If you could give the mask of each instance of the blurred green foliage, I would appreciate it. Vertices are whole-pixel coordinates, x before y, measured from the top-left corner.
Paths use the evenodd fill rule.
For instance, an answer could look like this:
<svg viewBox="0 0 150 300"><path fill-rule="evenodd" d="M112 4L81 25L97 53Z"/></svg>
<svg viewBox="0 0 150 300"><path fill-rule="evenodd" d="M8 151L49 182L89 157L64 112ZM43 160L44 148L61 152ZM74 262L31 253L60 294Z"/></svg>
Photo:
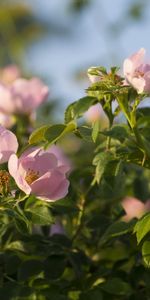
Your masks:
<svg viewBox="0 0 150 300"><path fill-rule="evenodd" d="M43 28L39 21L35 18L29 5L28 5L23 2L7 0L1 0L0 5L0 41L1 45L0 50L0 64L5 65L14 62L21 64L22 56L28 43L32 41L32 39L39 36L42 32Z"/></svg>

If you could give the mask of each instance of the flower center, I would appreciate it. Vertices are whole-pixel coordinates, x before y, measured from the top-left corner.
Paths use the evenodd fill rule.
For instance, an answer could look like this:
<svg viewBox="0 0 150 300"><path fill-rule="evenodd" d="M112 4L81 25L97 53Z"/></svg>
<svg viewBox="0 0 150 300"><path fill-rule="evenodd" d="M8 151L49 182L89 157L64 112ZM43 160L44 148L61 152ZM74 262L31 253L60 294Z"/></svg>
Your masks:
<svg viewBox="0 0 150 300"><path fill-rule="evenodd" d="M9 186L10 176L8 172L4 170L0 170L0 194L3 194L8 192L9 188Z"/></svg>
<svg viewBox="0 0 150 300"><path fill-rule="evenodd" d="M28 171L27 171L25 179L26 181L29 185L33 183L33 182L39 178L39 172L37 171L33 171L35 170L28 169Z"/></svg>
<svg viewBox="0 0 150 300"><path fill-rule="evenodd" d="M136 70L135 72L135 76L138 77L143 77L144 76L144 72L140 71L141 70Z"/></svg>

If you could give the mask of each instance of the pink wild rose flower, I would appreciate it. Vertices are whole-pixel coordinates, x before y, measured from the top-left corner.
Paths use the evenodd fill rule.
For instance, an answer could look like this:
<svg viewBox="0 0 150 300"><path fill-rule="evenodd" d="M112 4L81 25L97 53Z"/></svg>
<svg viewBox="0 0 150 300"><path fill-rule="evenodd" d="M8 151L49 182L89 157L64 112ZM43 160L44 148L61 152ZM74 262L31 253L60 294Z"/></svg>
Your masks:
<svg viewBox="0 0 150 300"><path fill-rule="evenodd" d="M9 87L6 86L2 84L0 84L0 112L1 112L5 114L10 114L14 113L15 109L14 100L13 102L12 94Z"/></svg>
<svg viewBox="0 0 150 300"><path fill-rule="evenodd" d="M133 197L127 197L123 199L122 204L123 207L126 213L126 215L122 218L126 221L128 221L132 219L133 218L138 218L142 217L143 214L149 211L150 211L150 203L149 199L146 203L144 203L137 199Z"/></svg>
<svg viewBox="0 0 150 300"><path fill-rule="evenodd" d="M130 57L126 59L125 60L123 66L123 70L126 81L130 84L136 89L139 94L144 92L149 93L150 93L150 63L145 63L143 62L145 54L145 50L146 49L142 48L141 49Z"/></svg>
<svg viewBox="0 0 150 300"><path fill-rule="evenodd" d="M101 119L100 118L104 116L103 110L100 104L98 103L94 105L89 108L85 114L86 115L84 115L87 121L87 122L92 123L97 121Z"/></svg>
<svg viewBox="0 0 150 300"><path fill-rule="evenodd" d="M20 70L17 66L12 64L13 65L9 65L7 66L2 69L0 69L0 81L4 84L8 85L12 83L14 81L21 76L21 74Z"/></svg>
<svg viewBox="0 0 150 300"><path fill-rule="evenodd" d="M70 170L68 166L60 162L58 157L54 154L44 150L40 148L34 148L26 151L21 155L19 160L15 154L11 155L8 164L9 171L11 175L15 180L19 188L27 194L34 194L39 198L46 201L54 201L65 197L68 192L69 182L66 177L66 173Z"/></svg>
<svg viewBox="0 0 150 300"><path fill-rule="evenodd" d="M10 115L4 114L4 113L0 111L0 124L6 128L10 128L14 125L15 121L14 117L12 116L14 115Z"/></svg>
<svg viewBox="0 0 150 300"><path fill-rule="evenodd" d="M11 88L12 96L15 106L15 111L19 113L30 113L37 109L39 105L41 105L46 99L48 95L49 91L47 86L43 84L41 80L37 78L33 78L29 80L23 79L24 78L20 78L16 80L12 84Z"/></svg>
<svg viewBox="0 0 150 300"><path fill-rule="evenodd" d="M10 156L14 153L16 153L18 148L18 144L16 136L9 130L5 129L4 127L0 125L0 164L1 164L8 161Z"/></svg>

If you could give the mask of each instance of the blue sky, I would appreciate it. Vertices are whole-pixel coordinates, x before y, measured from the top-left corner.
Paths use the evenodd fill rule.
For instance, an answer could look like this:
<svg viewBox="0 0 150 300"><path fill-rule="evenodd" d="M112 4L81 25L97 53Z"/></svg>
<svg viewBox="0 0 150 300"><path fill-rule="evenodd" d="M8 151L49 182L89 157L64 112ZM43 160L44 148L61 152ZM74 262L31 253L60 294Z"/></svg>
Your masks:
<svg viewBox="0 0 150 300"><path fill-rule="evenodd" d="M84 90L88 84L88 80L77 81L74 75L74 71L84 70L93 65L104 65L109 66L118 64L121 66L124 58L136 51L141 47L145 47L150 58L150 42L149 38L150 28L150 5L147 7L143 21L137 22L127 21L126 16L128 5L134 2L130 0L92 0L92 4L87 7L81 14L69 13L68 8L69 0L23 0L31 4L35 15L44 20L53 24L57 24L58 28L58 33L54 35L47 35L27 50L25 63L28 69L31 70L45 78L50 86L51 94L62 99L61 105L64 109L66 105L84 95ZM119 35L112 35L111 28L119 24L122 28ZM65 34L59 33L60 28Z"/></svg>

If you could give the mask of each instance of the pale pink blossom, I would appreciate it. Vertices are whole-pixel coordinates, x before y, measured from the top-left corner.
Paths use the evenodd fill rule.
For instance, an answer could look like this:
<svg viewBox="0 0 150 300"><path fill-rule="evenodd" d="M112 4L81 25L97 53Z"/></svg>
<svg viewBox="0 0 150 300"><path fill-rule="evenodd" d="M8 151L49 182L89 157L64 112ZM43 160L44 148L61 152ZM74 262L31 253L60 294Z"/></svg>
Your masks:
<svg viewBox="0 0 150 300"><path fill-rule="evenodd" d="M1 164L8 161L10 157L13 153L16 153L18 148L18 144L16 136L10 131L6 129L2 126L0 124L0 164Z"/></svg>
<svg viewBox="0 0 150 300"><path fill-rule="evenodd" d="M14 113L15 109L14 100L13 102L12 94L9 87L6 86L2 84L0 84L0 111L4 113L5 114L10 114Z"/></svg>
<svg viewBox="0 0 150 300"><path fill-rule="evenodd" d="M0 84L0 112L1 112L7 115L18 113L23 114L33 114L33 113L38 107L40 105L45 101L48 95L48 88L47 86L43 84L41 80L37 78L33 78L29 80L23 79L24 78L20 78L15 80L12 84L8 85Z"/></svg>
<svg viewBox="0 0 150 300"><path fill-rule="evenodd" d="M0 81L4 84L8 85L12 83L14 81L21 76L21 74L20 70L17 66L12 64L13 65L9 65L7 66L2 69L0 69Z"/></svg>
<svg viewBox="0 0 150 300"><path fill-rule="evenodd" d="M145 50L146 49L142 48L141 49L130 57L126 59L125 60L123 66L123 70L125 78L129 84L130 84L136 89L138 93L144 93L142 92L150 93L150 63L144 63Z"/></svg>
<svg viewBox="0 0 150 300"><path fill-rule="evenodd" d="M8 115L0 111L0 125L4 126L6 128L10 128L14 125L15 121L15 117L14 119L13 115Z"/></svg>
<svg viewBox="0 0 150 300"><path fill-rule="evenodd" d="M68 166L61 163L55 154L48 152L50 151L45 151L41 148L34 148L26 151L21 155L19 160L15 154L11 155L8 164L9 171L11 175L15 180L19 188L27 194L34 194L39 198L43 200L50 201L54 201L62 198L66 196L68 192L69 182L66 177L66 173L68 172L69 168Z"/></svg>
<svg viewBox="0 0 150 300"><path fill-rule="evenodd" d="M104 115L103 110L100 104L98 103L90 107L84 115L86 119L89 123L92 123L98 120L100 120L100 118Z"/></svg>
<svg viewBox="0 0 150 300"><path fill-rule="evenodd" d="M122 218L126 221L132 220L130 219L137 217L135 218L140 218L142 215L148 211L150 211L150 203L149 199L146 203L144 203L137 199L133 197L127 197L123 199L122 204L123 207L126 213L126 215Z"/></svg>
<svg viewBox="0 0 150 300"><path fill-rule="evenodd" d="M15 80L11 86L11 92L15 107L15 112L22 113L30 113L37 109L39 105L41 105L46 99L48 95L48 87L45 85L43 83L40 79L36 78L29 79L29 80L21 78L20 78L16 80Z"/></svg>
<svg viewBox="0 0 150 300"><path fill-rule="evenodd" d="M72 167L72 163L69 158L65 155L63 151L59 146L53 145L47 150L50 153L54 154L57 157L58 161L58 166L62 166L62 165L66 167L66 171L68 172L72 170L73 166Z"/></svg>

